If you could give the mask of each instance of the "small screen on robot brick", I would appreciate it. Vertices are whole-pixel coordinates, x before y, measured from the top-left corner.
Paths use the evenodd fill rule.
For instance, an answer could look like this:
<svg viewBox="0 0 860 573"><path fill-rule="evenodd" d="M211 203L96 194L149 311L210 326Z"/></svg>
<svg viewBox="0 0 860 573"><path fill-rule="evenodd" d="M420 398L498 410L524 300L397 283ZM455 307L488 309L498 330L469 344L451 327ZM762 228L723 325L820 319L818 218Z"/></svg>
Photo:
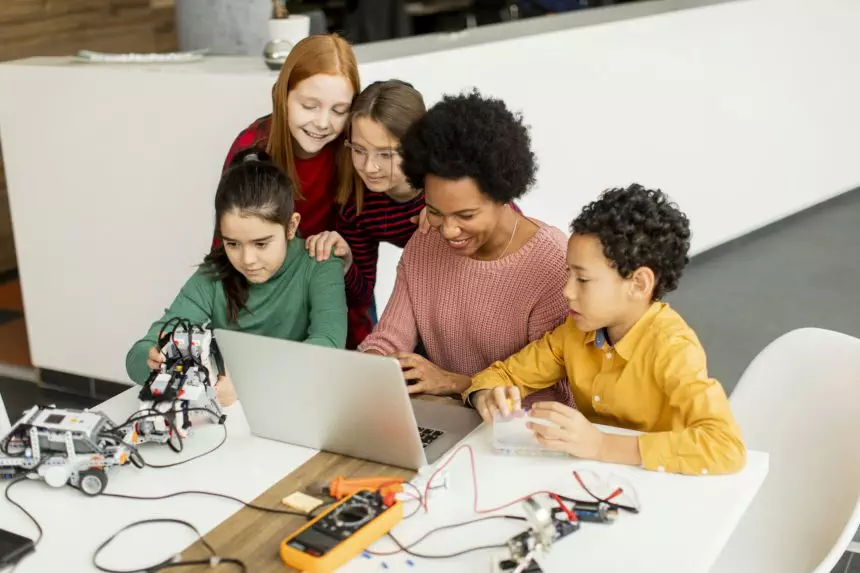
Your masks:
<svg viewBox="0 0 860 573"><path fill-rule="evenodd" d="M60 414L51 414L45 417L45 424L60 424L65 418L65 416Z"/></svg>

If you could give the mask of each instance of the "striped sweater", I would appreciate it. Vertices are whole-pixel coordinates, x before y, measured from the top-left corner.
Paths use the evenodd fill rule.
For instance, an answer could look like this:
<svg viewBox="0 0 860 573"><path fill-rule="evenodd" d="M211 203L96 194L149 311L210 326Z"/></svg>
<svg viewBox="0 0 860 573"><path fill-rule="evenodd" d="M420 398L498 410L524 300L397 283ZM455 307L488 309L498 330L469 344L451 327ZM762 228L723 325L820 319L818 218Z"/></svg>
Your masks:
<svg viewBox="0 0 860 573"><path fill-rule="evenodd" d="M408 201L399 203L385 194L365 190L361 213L356 213L355 202L350 202L340 213L336 224L338 232L342 235L352 250L353 262L345 277L347 300L349 307L347 348L354 349L371 331L373 326L369 314L369 308L373 300L380 243L387 242L403 249L417 228L417 224L410 221L413 217L417 218L425 204L423 192Z"/></svg>

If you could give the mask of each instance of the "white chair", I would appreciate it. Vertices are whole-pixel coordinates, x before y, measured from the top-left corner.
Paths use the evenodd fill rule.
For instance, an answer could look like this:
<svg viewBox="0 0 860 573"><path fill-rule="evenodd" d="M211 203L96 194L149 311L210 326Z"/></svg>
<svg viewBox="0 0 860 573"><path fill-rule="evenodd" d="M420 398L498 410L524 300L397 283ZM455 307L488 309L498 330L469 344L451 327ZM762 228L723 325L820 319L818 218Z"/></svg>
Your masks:
<svg viewBox="0 0 860 573"><path fill-rule="evenodd" d="M0 437L5 436L7 432L11 429L11 424L9 419L8 414L1 395L0 396Z"/></svg>
<svg viewBox="0 0 860 573"><path fill-rule="evenodd" d="M769 453L770 465L766 480L712 569L712 573L829 573L849 547L860 523L860 340L843 334L816 328L803 328L783 335L765 348L746 369L730 400L748 448Z"/></svg>

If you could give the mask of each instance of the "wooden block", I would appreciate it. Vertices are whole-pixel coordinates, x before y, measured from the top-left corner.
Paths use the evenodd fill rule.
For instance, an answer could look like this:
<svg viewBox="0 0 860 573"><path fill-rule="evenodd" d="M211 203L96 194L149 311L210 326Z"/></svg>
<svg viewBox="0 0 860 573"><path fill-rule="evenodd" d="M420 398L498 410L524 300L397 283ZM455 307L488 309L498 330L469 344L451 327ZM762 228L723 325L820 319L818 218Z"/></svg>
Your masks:
<svg viewBox="0 0 860 573"><path fill-rule="evenodd" d="M282 499L282 503L289 508L305 513L309 513L321 505L322 505L323 501L302 492L297 491Z"/></svg>

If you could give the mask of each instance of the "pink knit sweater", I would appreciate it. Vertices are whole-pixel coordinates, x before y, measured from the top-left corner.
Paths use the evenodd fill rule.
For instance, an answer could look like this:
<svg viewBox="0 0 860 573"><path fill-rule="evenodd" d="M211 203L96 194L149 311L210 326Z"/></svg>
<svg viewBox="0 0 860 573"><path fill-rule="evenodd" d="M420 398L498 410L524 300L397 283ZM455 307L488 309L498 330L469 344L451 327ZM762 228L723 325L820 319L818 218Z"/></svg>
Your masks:
<svg viewBox="0 0 860 573"><path fill-rule="evenodd" d="M471 376L488 367L495 361L507 358L564 321L568 315L568 307L562 293L567 278L566 237L559 229L534 221L540 227L533 237L516 252L495 261L480 261L455 254L436 230L424 234L416 232L406 246L398 265L394 290L376 328L359 347L360 351L374 350L386 355L399 351L413 352L419 340L424 343L428 359L445 370ZM543 399L554 399L573 406L567 381L561 381L556 386L528 398L527 403Z"/></svg>

